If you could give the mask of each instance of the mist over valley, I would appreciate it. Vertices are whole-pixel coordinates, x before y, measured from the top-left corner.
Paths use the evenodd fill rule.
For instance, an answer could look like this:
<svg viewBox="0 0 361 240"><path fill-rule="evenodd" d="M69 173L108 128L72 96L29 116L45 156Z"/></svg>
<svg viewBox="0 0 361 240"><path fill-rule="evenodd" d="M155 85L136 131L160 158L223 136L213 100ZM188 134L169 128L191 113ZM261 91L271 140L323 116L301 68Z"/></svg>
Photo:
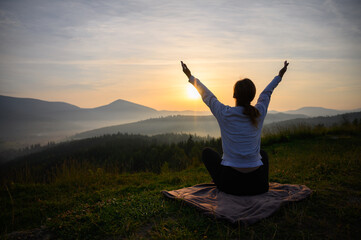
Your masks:
<svg viewBox="0 0 361 240"><path fill-rule="evenodd" d="M46 144L50 142L55 142L99 136L106 134L122 133L152 135L167 133L179 133L196 134L200 136L221 137L216 120L210 112L184 111L161 111L142 105L119 99L107 105L94 108L81 108L71 104L62 102L51 102L35 99L0 96L0 150L25 147L34 144ZM299 124L304 123L316 124L341 122L345 117L330 118L325 117L360 111L360 109L345 111L315 107L306 107L284 112L270 111L265 120L265 129L276 126L295 123ZM349 115L350 121L360 116ZM313 118L316 116L322 116L325 118Z"/></svg>

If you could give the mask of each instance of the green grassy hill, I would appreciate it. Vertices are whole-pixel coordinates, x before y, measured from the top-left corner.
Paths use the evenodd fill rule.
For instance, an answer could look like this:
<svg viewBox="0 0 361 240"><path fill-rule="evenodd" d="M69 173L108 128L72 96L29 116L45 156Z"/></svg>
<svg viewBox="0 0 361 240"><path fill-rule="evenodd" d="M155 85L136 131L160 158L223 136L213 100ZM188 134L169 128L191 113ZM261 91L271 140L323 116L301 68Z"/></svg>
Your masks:
<svg viewBox="0 0 361 240"><path fill-rule="evenodd" d="M211 181L207 171L200 163L199 154L203 145L210 145L218 149L219 140L205 140L195 141L191 138L179 143L150 143L144 146L147 152L150 145L157 150L156 146L169 147L168 151L174 151L174 160L170 162L164 161L159 169L128 172L112 165L107 166L111 161L86 160L86 151L75 151L44 172L38 171L43 167L40 155L32 156L36 161L31 164L12 166L14 173L3 179L0 194L0 230L3 239L19 236L15 234L5 235L11 232L29 230L34 235L48 235L57 239L250 239L359 239L361 232L361 157L361 126L358 122L331 127L301 127L265 137L263 141L263 148L268 152L270 160L270 181L283 183L304 184L313 189L313 194L306 200L285 206L274 215L252 226L233 225L204 216L195 209L178 201L165 199L160 192ZM107 149L113 142L103 142L103 148ZM90 152L95 148L101 152L100 146L88 147ZM35 173L49 177L36 177ZM180 165L176 165L176 159L180 160Z"/></svg>

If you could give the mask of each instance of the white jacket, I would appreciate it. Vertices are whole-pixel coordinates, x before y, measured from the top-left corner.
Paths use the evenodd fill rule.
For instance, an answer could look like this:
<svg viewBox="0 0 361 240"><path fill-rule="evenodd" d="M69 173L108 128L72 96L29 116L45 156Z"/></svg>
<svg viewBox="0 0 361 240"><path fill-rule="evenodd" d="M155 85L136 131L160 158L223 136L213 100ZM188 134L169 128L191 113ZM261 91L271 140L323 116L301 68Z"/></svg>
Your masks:
<svg viewBox="0 0 361 240"><path fill-rule="evenodd" d="M188 81L194 85L200 94L204 102L210 109L217 120L220 128L222 141L223 155L221 165L239 168L249 168L263 165L260 154L261 134L263 124L267 111L272 93L282 79L280 76L276 76L264 90L260 95L255 106L261 114L258 120L258 127L252 125L251 121L247 115L243 114L243 106L232 107L225 105L218 101L214 94L195 77L191 76Z"/></svg>

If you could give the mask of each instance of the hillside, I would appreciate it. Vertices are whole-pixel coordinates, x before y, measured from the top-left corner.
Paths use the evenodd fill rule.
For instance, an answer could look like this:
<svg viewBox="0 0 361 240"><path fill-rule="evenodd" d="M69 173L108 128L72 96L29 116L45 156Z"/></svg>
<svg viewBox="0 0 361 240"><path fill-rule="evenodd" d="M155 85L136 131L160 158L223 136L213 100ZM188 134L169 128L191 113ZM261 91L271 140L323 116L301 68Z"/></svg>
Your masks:
<svg viewBox="0 0 361 240"><path fill-rule="evenodd" d="M63 102L52 102L28 98L19 98L0 95L0 150L11 148L25 147L31 144L45 144L51 141L61 141L70 136L80 132L97 128L119 124L133 122L146 119L163 116L168 116L173 114L192 115L209 115L209 112L186 111L158 111L152 108L124 100L119 99L109 104L93 108L82 108Z"/></svg>
<svg viewBox="0 0 361 240"><path fill-rule="evenodd" d="M150 119L133 123L111 126L88 131L74 135L71 139L80 139L104 135L105 134L125 133L140 134L145 134L150 135L166 133L188 133L195 134L202 136L220 137L220 131L216 119L212 116L171 116L166 117ZM327 126L342 123L346 121L352 122L355 119L361 119L361 112L356 113L350 113L327 117L320 117L308 118L307 116L298 114L273 113L269 113L266 117L264 124L264 132L277 131L281 128L286 128L290 126L301 125L310 125L312 126L320 124Z"/></svg>
<svg viewBox="0 0 361 240"><path fill-rule="evenodd" d="M200 153L205 145L215 147L219 152L219 141L210 140L193 142L191 138L176 144L157 143L146 136L135 136L117 135L71 142L68 147L75 150L67 155L69 151L53 148L28 158L23 165L13 166L13 173L4 178L0 190L0 233L3 239L28 239L32 236L50 236L50 239L359 239L361 226L359 219L361 212L359 201L361 194L361 164L360 160L361 124L355 123L327 128L299 129L285 139L275 135L273 140L262 146L268 153L270 161L269 177L271 182L302 184L310 187L313 191L312 195L303 201L285 205L277 213L252 226L234 225L202 215L199 211L181 202L165 199L160 191L177 189L211 181L209 175L200 160ZM63 155L53 169L46 168L44 157L51 158L58 155L59 150ZM130 172L121 167L146 167ZM133 153L128 157L126 149ZM301 132L306 130L307 134Z"/></svg>
<svg viewBox="0 0 361 240"><path fill-rule="evenodd" d="M149 119L137 122L106 127L92 130L77 134L72 137L72 139L80 139L108 134L120 133L141 134L152 135L164 133L196 133L197 135L204 136L210 135L211 136L220 136L219 128L215 119L213 116L167 116L169 117L164 117Z"/></svg>
<svg viewBox="0 0 361 240"><path fill-rule="evenodd" d="M71 121L106 121L119 122L133 120L142 117L146 118L157 112L157 110L124 100L117 100L107 105L94 108L81 108L67 103L59 102L51 102L34 99L24 98L17 98L4 96L0 96L0 111L2 115L7 116L0 119L5 122L5 121L12 122L10 121L34 122L41 120L51 120L56 122ZM116 119L111 120L112 116Z"/></svg>
<svg viewBox="0 0 361 240"><path fill-rule="evenodd" d="M100 135L106 133L127 132L147 134L155 134L167 132L189 132L203 135L220 136L214 120L205 116L210 114L208 111L201 112L193 111L158 111L152 108L120 99L106 105L94 108L82 108L63 102L51 102L27 98L19 98L4 96L0 96L0 151L19 148L28 146L32 144L46 144L53 141L62 141L71 136L78 133L82 133L77 136L93 136L81 132L90 131L96 135ZM304 108L284 113L270 111L266 119L266 124L273 122L287 120L297 118L303 118L317 114L333 114L341 112L337 110L317 108ZM155 119L144 122L135 123L135 122L153 118L165 117L171 115L188 115L188 118L176 119L163 119L161 124L164 126L158 126ZM151 127L142 125L149 123ZM104 131L97 129L105 127ZM203 118L193 116L204 116ZM121 124L130 124L126 125L121 126Z"/></svg>
<svg viewBox="0 0 361 240"><path fill-rule="evenodd" d="M103 135L106 134L122 133L143 134L152 135L166 133L185 133L196 134L200 136L205 136L220 137L220 133L217 121L213 116L188 116L178 115L176 116L172 116L149 119L133 123L111 126L92 130L77 134L71 138L74 139L79 139ZM283 121L284 120L298 118L305 118L308 116L302 115L295 115L280 113L273 114L271 113L266 116L265 124L273 122Z"/></svg>
<svg viewBox="0 0 361 240"><path fill-rule="evenodd" d="M329 117L318 117L306 118L287 120L268 124L264 127L263 132L266 134L272 132L276 132L280 130L281 129L294 128L298 126L314 126L321 125L326 127L330 127L334 125L343 124L350 124L354 122L361 122L361 112L356 112L352 113L347 113Z"/></svg>
<svg viewBox="0 0 361 240"><path fill-rule="evenodd" d="M361 108L352 110L340 110L330 109L319 107L305 107L295 110L293 110L285 111L285 113L290 114L302 114L306 115L310 117L327 116L331 116L338 115L351 112L357 112L361 111Z"/></svg>
<svg viewBox="0 0 361 240"><path fill-rule="evenodd" d="M49 141L55 141L62 140L67 136L74 134L78 132L118 123L130 122L157 116L159 112L154 109L123 100L117 100L107 105L95 108L80 108L70 104L59 102L50 102L34 99L0 96L0 130L0 142L15 143L22 143L26 145L36 143L45 143Z"/></svg>

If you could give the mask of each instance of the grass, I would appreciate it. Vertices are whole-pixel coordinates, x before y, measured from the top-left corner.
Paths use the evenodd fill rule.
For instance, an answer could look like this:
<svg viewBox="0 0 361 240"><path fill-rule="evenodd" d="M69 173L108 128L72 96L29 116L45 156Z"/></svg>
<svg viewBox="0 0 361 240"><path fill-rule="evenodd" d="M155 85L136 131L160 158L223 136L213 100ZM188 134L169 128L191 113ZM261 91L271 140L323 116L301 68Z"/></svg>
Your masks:
<svg viewBox="0 0 361 240"><path fill-rule="evenodd" d="M0 223L1 237L6 240L6 233L14 231L37 228L44 226L58 239L210 239L359 239L361 232L361 153L361 131L321 131L299 137L289 132L287 139L278 137L264 145L270 160L270 181L308 185L314 192L308 199L301 202L288 204L272 216L252 226L233 225L203 215L195 209L179 201L165 199L160 192L164 190L171 190L211 181L204 166L193 166L183 171L173 172L165 169L159 174L147 172L139 173L109 173L100 168L91 170L84 166L76 165L60 168L52 182L47 184L31 183L12 183L2 186L0 193Z"/></svg>

